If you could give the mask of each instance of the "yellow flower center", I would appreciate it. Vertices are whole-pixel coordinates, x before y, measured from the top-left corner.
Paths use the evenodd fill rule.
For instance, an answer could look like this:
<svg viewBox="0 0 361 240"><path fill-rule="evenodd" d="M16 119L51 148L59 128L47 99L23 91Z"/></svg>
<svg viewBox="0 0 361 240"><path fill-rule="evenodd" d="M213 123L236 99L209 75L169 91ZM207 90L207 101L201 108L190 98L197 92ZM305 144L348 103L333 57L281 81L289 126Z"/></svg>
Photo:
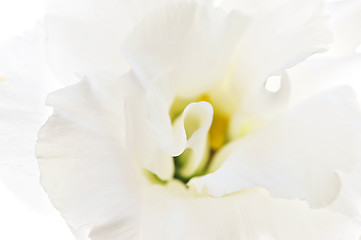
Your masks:
<svg viewBox="0 0 361 240"><path fill-rule="evenodd" d="M231 118L227 115L219 111L218 112L216 107L214 110L214 114L212 124L209 131L210 144L211 150L216 151L226 143L227 139L227 132L230 119ZM204 101L208 102L212 104L210 99L208 95L204 93L199 99L199 101Z"/></svg>

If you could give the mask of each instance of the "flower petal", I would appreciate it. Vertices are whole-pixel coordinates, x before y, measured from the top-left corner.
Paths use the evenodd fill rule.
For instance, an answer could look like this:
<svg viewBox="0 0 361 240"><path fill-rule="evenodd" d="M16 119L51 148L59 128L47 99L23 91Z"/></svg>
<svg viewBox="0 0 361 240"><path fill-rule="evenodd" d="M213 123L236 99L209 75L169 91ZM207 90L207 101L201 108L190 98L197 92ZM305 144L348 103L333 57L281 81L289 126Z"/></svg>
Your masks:
<svg viewBox="0 0 361 240"><path fill-rule="evenodd" d="M333 33L334 33L334 41L331 45L329 55L334 56L346 55L355 51L355 50L361 43L361 2L358 0L349 0L343 1L332 2L328 4L328 8L332 14L330 19Z"/></svg>
<svg viewBox="0 0 361 240"><path fill-rule="evenodd" d="M344 173L340 172L338 173L341 183L341 189L337 197L328 207L331 211L338 212L346 215L353 216L359 218L361 217L361 187L359 183L361 182L361 166L360 161L357 166L353 170L352 172L348 173Z"/></svg>
<svg viewBox="0 0 361 240"><path fill-rule="evenodd" d="M241 41L240 45L239 54L235 68L235 76L238 81L236 82L241 104L235 118L237 120L248 116L271 117L279 112L280 106L284 106L288 99L287 97L281 97L278 95L283 95L288 96L282 91L277 91L273 93L268 92L265 88L266 81L271 76L279 76L283 74L284 70L300 62L314 53L325 51L328 43L332 39L327 26L327 19L323 11L323 6L322 1L283 1L278 7L257 16L253 16L251 24ZM232 124L235 132L238 132L244 122L240 121ZM276 101L268 101L273 98L282 99L275 104Z"/></svg>
<svg viewBox="0 0 361 240"><path fill-rule="evenodd" d="M275 0L271 2L266 0L240 0L242 1L236 0L213 0L214 5L219 6L223 8L228 11L236 10L244 12L248 15L255 16L260 16L273 11L278 8L283 4L291 0Z"/></svg>
<svg viewBox="0 0 361 240"><path fill-rule="evenodd" d="M201 239L215 240L220 239L275 240L317 240L321 239L334 240L358 240L360 235L360 226L352 222L350 218L324 210L311 210L305 202L294 200L281 200L271 198L265 190L257 189L243 191L233 195L220 198L204 197L196 197L188 191L179 183L172 183L167 186L154 186L148 190L144 198L141 239L177 240L186 239L192 240ZM106 236L103 227L93 233L94 240L108 240L117 239Z"/></svg>
<svg viewBox="0 0 361 240"><path fill-rule="evenodd" d="M134 162L125 145L126 137L124 107L124 99L125 93L131 93L133 81L127 75L120 77L116 74L99 74L95 76L91 75L88 80L84 80L77 84L63 89L49 95L46 103L54 107L54 113L40 131L36 151L41 174L41 182L55 207L59 210L73 230L85 240L90 228L106 223L111 220L117 219L123 221L121 228L123 233L118 237L124 239L137 233L136 224L138 198L137 194L138 188L138 173L135 169Z"/></svg>
<svg viewBox="0 0 361 240"><path fill-rule="evenodd" d="M353 54L346 56L335 58L329 58L327 54L323 54L317 57L312 57L292 68L288 72L288 73L292 87L292 92L290 102L292 106L324 90L334 87L347 84L353 87L358 96L360 96L361 92L359 85L361 74L361 54Z"/></svg>
<svg viewBox="0 0 361 240"><path fill-rule="evenodd" d="M120 1L114 0L104 2L100 2L95 0L81 0L76 2L69 0L46 0L47 6L45 20L45 27L47 31L47 47L48 59L51 67L57 78L67 83L74 83L78 81L77 76L73 73L81 71L87 71L91 69L106 68L127 68L127 65L121 56L120 49L125 37L135 24L145 16L161 6L166 5L170 1L162 0L155 0L151 1L141 0L124 0Z"/></svg>
<svg viewBox="0 0 361 240"><path fill-rule="evenodd" d="M233 143L233 149L224 148L227 154L223 154L223 159L215 159L214 164L219 164L218 160L225 161L221 167L213 173L191 180L190 185L195 187L201 192L205 186L211 196L221 196L235 192L241 189L259 186L265 187L274 195L284 198L296 198L308 200L312 207L324 206L332 201L338 193L340 186L336 171L350 172L361 158L360 146L361 142L361 121L358 107L351 91L345 87L321 95L301 104L262 128Z"/></svg>
<svg viewBox="0 0 361 240"><path fill-rule="evenodd" d="M151 112L154 111L153 116L161 112L165 102L155 102L153 108L149 106L149 96L146 96L146 92L142 86L138 85L133 91L135 92L129 95L126 100L125 105L126 126L128 133L126 137L129 151L132 151L132 158L137 160L141 165L143 167L155 174L162 180L168 180L174 176L174 164L172 156L166 153L158 143L158 139L154 132L148 119ZM138 82L132 71L131 75L134 81L132 82ZM142 151L138 151L141 147Z"/></svg>
<svg viewBox="0 0 361 240"><path fill-rule="evenodd" d="M135 70L145 86L153 84L167 73L174 83L173 87L177 96L188 97L193 97L206 91L217 81L221 80L229 65L237 43L248 22L240 13L233 12L228 14L221 9L217 9L210 7L201 6L194 3L181 2L159 10L139 23L125 41L123 48L123 53L125 58Z"/></svg>

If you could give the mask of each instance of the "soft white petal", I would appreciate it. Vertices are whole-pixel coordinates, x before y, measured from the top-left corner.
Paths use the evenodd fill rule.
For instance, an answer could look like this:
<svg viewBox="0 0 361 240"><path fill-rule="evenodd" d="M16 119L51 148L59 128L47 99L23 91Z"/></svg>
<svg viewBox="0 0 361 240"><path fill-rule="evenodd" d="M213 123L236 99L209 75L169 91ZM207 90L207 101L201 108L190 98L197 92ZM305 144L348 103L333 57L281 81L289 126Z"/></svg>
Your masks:
<svg viewBox="0 0 361 240"><path fill-rule="evenodd" d="M244 12L248 15L257 16L261 16L268 13L273 11L278 8L283 4L290 1L291 0L275 0L271 1L265 0L214 0L212 1L214 5L219 6L227 10L227 11L238 10Z"/></svg>
<svg viewBox="0 0 361 240"><path fill-rule="evenodd" d="M127 138L128 150L132 152L132 158L140 162L141 165L148 170L156 174L160 179L167 180L174 176L174 164L172 156L166 153L159 145L150 123L149 116L151 112L155 116L159 116L158 113L162 113L163 108L167 101L154 102L154 108L149 106L150 96L146 96L146 91L138 84L133 93L127 97L125 104L126 127L128 133L126 137ZM132 72L130 72L133 82L137 82L136 78ZM164 125L160 128L166 128ZM164 122L156 122L160 124Z"/></svg>
<svg viewBox="0 0 361 240"><path fill-rule="evenodd" d="M338 193L340 186L336 171L350 172L361 158L361 120L359 110L351 90L345 87L324 93L301 104L270 123L234 143L232 150L226 149L225 159L214 159L214 165L220 160L225 161L221 167L213 173L191 180L190 185L196 187L200 192L205 188L212 196L222 196L246 188L261 186L267 188L273 195L284 198L297 198L307 200L314 207L324 206L332 201Z"/></svg>
<svg viewBox="0 0 361 240"><path fill-rule="evenodd" d="M263 125L264 123L269 121L283 111L288 107L291 94L291 83L287 72L286 71L280 76L273 76L279 80L279 88L274 92L268 90L266 86L267 82L270 78L266 81L263 86L258 86L255 84L252 86L248 86L247 94L242 96L247 99L239 99L238 101L243 103L238 108L232 117L228 131L232 140L243 135ZM239 98L242 95L238 95ZM250 100L250 102L246 101Z"/></svg>
<svg viewBox="0 0 361 240"><path fill-rule="evenodd" d="M141 226L138 239L180 240L187 239L191 240L202 239L216 240L221 239L268 240L301 240L305 239L314 240L324 239L331 240L358 240L361 233L360 226L347 217L324 210L311 210L305 202L294 200L277 200L270 197L264 190L258 189L243 191L234 195L222 198L196 197L185 189L183 185L177 182L172 182L166 186L155 185L147 189L143 194L143 201L141 205ZM123 222L115 220L101 226L93 228L88 236L93 240L110 240L133 239L124 237L121 226Z"/></svg>
<svg viewBox="0 0 361 240"><path fill-rule="evenodd" d="M6 41L34 27L39 18L43 17L44 11L44 5L42 0L27 1L20 0L15 1L0 1L0 30L1 28L0 37L0 43L1 45Z"/></svg>
<svg viewBox="0 0 361 240"><path fill-rule="evenodd" d="M332 56L338 56L347 55L355 51L355 50L361 43L361 1L357 0L347 0L343 1L333 2L328 4L328 8L330 11L330 19L333 35L334 33L334 41L330 47L330 52L328 53Z"/></svg>
<svg viewBox="0 0 361 240"><path fill-rule="evenodd" d="M341 189L338 195L332 203L328 208L332 211L342 213L350 216L354 216L361 220L361 184L360 186L361 178L361 165L359 161L359 164L354 168L352 172L348 173L341 173L343 172L338 173L341 183Z"/></svg>
<svg viewBox="0 0 361 240"><path fill-rule="evenodd" d="M292 92L290 101L292 106L320 92L329 88L347 84L353 87L358 96L361 96L360 80L361 78L361 54L353 54L346 56L335 58L330 58L323 54L318 57L313 57L294 67L289 70L288 73L290 79L290 83L292 87Z"/></svg>
<svg viewBox="0 0 361 240"><path fill-rule="evenodd" d="M122 221L122 234L119 238L126 239L136 235L138 192L138 173L135 169L135 163L125 145L126 140L124 106L125 93L132 94L132 80L126 76L120 77L116 74L97 74L93 75L77 84L50 94L46 103L54 107L54 113L39 132L38 142L36 146L36 152L40 168L42 184L53 204L59 210L75 233L85 239L91 228L113 221Z"/></svg>
<svg viewBox="0 0 361 240"><path fill-rule="evenodd" d="M57 78L66 83L74 83L79 80L74 73L97 68L127 68L127 65L121 57L120 48L125 37L138 21L140 21L145 16L161 6L166 5L170 1L162 0L154 0L150 1L142 0L113 0L109 1L83 0L71 1L73 0L47 0L46 8L45 25L47 32L47 47L48 59L51 67Z"/></svg>
<svg viewBox="0 0 361 240"><path fill-rule="evenodd" d="M244 191L220 198L204 197L196 197L185 189L180 183L172 183L167 186L154 186L148 190L144 198L141 239L174 240L188 240L206 239L213 240L224 239L247 240L318 240L322 239L333 240L358 240L360 235L360 227L354 223L349 218L324 210L311 210L305 202L294 200L277 200L270 197L265 191L258 189ZM99 231L97 240L113 240L119 238L101 237Z"/></svg>
<svg viewBox="0 0 361 240"><path fill-rule="evenodd" d="M300 62L314 53L325 51L328 43L331 39L330 31L328 31L326 14L324 14L322 1L283 1L274 8L258 16L254 15L250 25L240 43L239 52L235 67L235 73L237 87L239 94L239 101L243 103L239 108L234 121L232 124L234 131L237 135L244 123L238 119L251 116L270 117L279 112L280 107L284 107L288 100L287 96L290 89L287 85L287 81L281 84L281 90L273 93L266 90L265 85L268 77L276 75L279 76L283 74L284 70Z"/></svg>
<svg viewBox="0 0 361 240"><path fill-rule="evenodd" d="M135 28L126 40L122 49L125 58L135 70L145 86L155 83L158 79L167 75L169 81L173 81L173 87L177 96L189 97L193 97L206 91L224 76L229 65L237 43L248 22L242 14L234 12L229 14L220 9L198 5L194 3L181 2L159 10L150 16L145 18Z"/></svg>
<svg viewBox="0 0 361 240"><path fill-rule="evenodd" d="M146 108L147 114L147 120L155 138L165 153L171 156L176 156L180 154L184 151L187 141L187 137L183 125L180 121L176 126L173 126L172 120L169 113L174 97L174 92L171 84L165 78L155 86L145 88L147 92Z"/></svg>

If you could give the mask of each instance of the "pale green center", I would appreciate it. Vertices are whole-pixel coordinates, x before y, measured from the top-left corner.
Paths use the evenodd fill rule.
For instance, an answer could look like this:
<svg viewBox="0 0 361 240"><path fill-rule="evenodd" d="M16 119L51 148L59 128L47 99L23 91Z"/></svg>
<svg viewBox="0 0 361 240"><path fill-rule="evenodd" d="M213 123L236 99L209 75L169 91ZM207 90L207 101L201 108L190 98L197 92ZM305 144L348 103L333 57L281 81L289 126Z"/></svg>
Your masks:
<svg viewBox="0 0 361 240"><path fill-rule="evenodd" d="M193 175L189 176L182 175L182 169L187 161L188 161L192 152L190 149L186 149L181 155L174 157L175 171L174 178L181 180L185 183L191 178L196 176L200 176L206 174L214 156L220 148L226 144L229 140L228 131L231 115L219 108L212 101L208 94L204 94L193 100L176 99L173 103L170 109L169 113L172 120L176 119L183 111L188 104L192 102L198 102L203 101L207 102L211 104L213 108L213 118L211 126L208 132L208 141L207 148L204 161ZM188 127L186 128L187 136L191 136L198 126L190 124L187 124Z"/></svg>

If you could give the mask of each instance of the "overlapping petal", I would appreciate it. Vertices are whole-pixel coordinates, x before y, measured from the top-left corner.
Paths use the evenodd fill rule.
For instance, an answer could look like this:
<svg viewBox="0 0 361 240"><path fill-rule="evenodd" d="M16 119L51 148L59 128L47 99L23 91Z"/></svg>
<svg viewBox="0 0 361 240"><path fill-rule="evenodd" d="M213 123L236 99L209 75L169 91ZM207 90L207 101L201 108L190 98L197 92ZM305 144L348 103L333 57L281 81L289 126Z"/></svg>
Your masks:
<svg viewBox="0 0 361 240"><path fill-rule="evenodd" d="M129 73L134 83L138 83L133 90L133 94L129 95L125 102L126 129L128 129L128 133L126 137L128 148L128 150L132 152L132 158L140 162L143 167L155 174L162 180L167 180L174 176L174 165L172 156L164 151L159 145L156 137L149 123L149 112L153 109L149 109L149 96L147 96L146 90L141 86L133 72ZM165 102L161 102L156 104L158 112L164 106Z"/></svg>
<svg viewBox="0 0 361 240"><path fill-rule="evenodd" d="M214 239L226 237L230 239L301 239L323 239L340 240L345 238L358 240L360 233L359 227L347 217L325 210L311 210L305 202L293 200L277 200L270 197L263 191L255 189L220 198L198 196L188 190L181 183L171 182L167 186L157 185L141 187L137 173L123 146L123 127L126 121L117 112L121 113L125 86L124 79L115 77L110 81L85 81L55 93L49 97L48 103L55 107L55 114L41 130L37 149L42 175L42 182L54 204L62 213L79 239L105 240L124 239L195 239L203 238ZM112 99L112 103L106 101L108 96ZM104 88L104 84L110 84L108 88ZM288 229L283 227L287 223ZM114 101L118 97L119 101Z"/></svg>
<svg viewBox="0 0 361 240"><path fill-rule="evenodd" d="M289 70L288 73L292 87L292 92L290 102L292 107L293 106L316 94L318 94L326 89L346 84L352 86L358 96L361 92L359 86L361 75L361 55L356 53L336 58L331 58L326 54L322 54L322 56L317 57L313 57L297 65Z"/></svg>
<svg viewBox="0 0 361 240"><path fill-rule="evenodd" d="M300 62L315 53L327 50L327 45L331 40L331 35L327 23L327 18L324 12L322 1L279 1L278 4L266 4L265 1L255 1L262 5L272 5L271 9L266 8L263 14L254 14L250 25L240 43L239 51L239 55L236 61L235 70L236 83L239 94L239 101L242 103L237 112L235 119L232 123L232 128L235 135L239 134L246 118L251 118L255 116L266 118L272 117L287 105L290 89L287 77L282 77L279 91L270 92L265 89L265 85L268 77L282 75L286 69ZM252 3L246 1L247 5Z"/></svg>
<svg viewBox="0 0 361 240"><path fill-rule="evenodd" d="M228 14L221 9L217 9L189 2L191 3L180 3L161 9L143 20L134 30L126 40L122 50L126 59L131 65L135 74L147 91L147 101L148 121L159 144L165 152L172 156L180 155L187 147L187 138L184 124L179 121L172 124L169 114L169 110L176 97L194 98L207 91L223 78L226 73L239 40L248 22L240 13L232 13ZM203 156L199 156L197 161L190 161L194 165L192 172L196 168ZM204 132L203 143L208 129ZM201 148L194 152L202 152ZM196 145L205 145L198 142Z"/></svg>
<svg viewBox="0 0 361 240"><path fill-rule="evenodd" d="M361 215L361 191L360 187L361 173L360 163L349 173L338 172L341 184L341 188L339 193L335 200L327 207L332 211L341 213L350 216L355 217L359 219Z"/></svg>
<svg viewBox="0 0 361 240"><path fill-rule="evenodd" d="M361 43L361 2L357 0L347 0L345 1L338 1L332 2L328 4L328 8L330 11L330 20L332 29L334 36L334 40L331 46L330 50L331 51L327 54L334 57L347 55L352 54L355 50Z"/></svg>
<svg viewBox="0 0 361 240"><path fill-rule="evenodd" d="M200 191L207 190L212 196L221 196L238 191L242 189L260 186L267 188L275 196L286 198L297 198L307 200L314 207L319 207L330 203L337 195L340 189L340 183L336 171L351 172L361 158L360 146L361 142L361 134L360 113L352 92L347 88L342 88L337 90L326 92L320 96L315 97L294 108L262 128L232 144L232 149L225 148L226 154L219 153L223 159L215 159L214 164L220 164L216 161L224 161L223 165L213 173L191 180L190 185L196 187Z"/></svg>

